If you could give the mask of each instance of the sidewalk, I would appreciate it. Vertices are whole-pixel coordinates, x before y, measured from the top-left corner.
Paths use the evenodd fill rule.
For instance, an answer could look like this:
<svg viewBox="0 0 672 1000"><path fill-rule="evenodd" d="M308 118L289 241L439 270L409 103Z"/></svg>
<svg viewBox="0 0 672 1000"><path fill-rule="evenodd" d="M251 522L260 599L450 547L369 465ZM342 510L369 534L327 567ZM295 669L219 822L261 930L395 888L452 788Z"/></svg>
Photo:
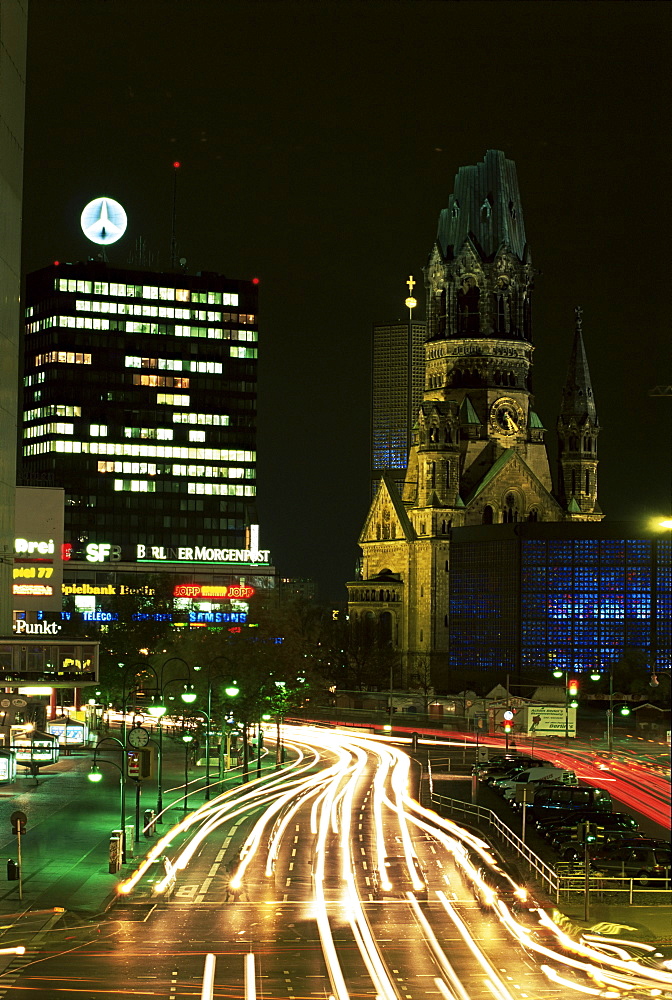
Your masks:
<svg viewBox="0 0 672 1000"><path fill-rule="evenodd" d="M179 815L171 803L179 801L180 817L184 787L184 751L164 741L163 784L164 821L150 838L141 836L134 853L116 876L108 872L109 842L112 831L119 828L121 823L119 769L102 761L119 762L118 752L99 753L103 781L94 784L86 779L93 757L93 750L77 751L42 770L36 785L34 778L21 776L12 783L0 786L0 926L3 932L0 942L5 948L8 928L18 920L24 929L52 921L55 907L89 918L102 913L116 900L116 885L133 870L134 864ZM7 859L17 860L17 837L11 833L10 815L18 809L27 815L26 833L21 839L23 878L23 899L19 901L19 882L7 880ZM190 802L193 808L205 802L203 784L204 766L190 767ZM157 809L157 784L156 778L143 782L140 807L140 828L145 808ZM128 780L126 784L125 816L127 825L135 825L135 782ZM240 781L240 771L231 771L231 780Z"/></svg>

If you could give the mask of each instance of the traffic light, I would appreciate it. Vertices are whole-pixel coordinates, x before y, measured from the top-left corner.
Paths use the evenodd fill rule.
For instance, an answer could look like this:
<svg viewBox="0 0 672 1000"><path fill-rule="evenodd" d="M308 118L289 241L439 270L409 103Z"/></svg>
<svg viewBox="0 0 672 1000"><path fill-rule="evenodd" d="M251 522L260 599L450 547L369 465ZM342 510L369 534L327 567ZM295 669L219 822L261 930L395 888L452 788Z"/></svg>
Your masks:
<svg viewBox="0 0 672 1000"><path fill-rule="evenodd" d="M513 720L514 712L511 710L505 710L504 715L503 727L505 733L511 733L513 725Z"/></svg>
<svg viewBox="0 0 672 1000"><path fill-rule="evenodd" d="M568 680L567 687L569 702L569 706L573 708L578 708L579 681L574 678Z"/></svg>
<svg viewBox="0 0 672 1000"><path fill-rule="evenodd" d="M597 839L598 832L596 823L586 822L580 822L577 827L577 838L579 842L585 844L594 843Z"/></svg>
<svg viewBox="0 0 672 1000"><path fill-rule="evenodd" d="M127 772L129 777L138 780L152 777L152 762L153 758L150 748L142 748L129 751L127 751Z"/></svg>

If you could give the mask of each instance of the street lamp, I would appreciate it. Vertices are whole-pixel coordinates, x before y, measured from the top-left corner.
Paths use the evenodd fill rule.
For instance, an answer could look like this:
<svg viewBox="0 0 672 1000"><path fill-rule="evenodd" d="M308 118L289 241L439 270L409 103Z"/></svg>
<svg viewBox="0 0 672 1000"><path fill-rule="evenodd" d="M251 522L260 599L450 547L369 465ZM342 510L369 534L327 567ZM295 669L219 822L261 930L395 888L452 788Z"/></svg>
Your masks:
<svg viewBox="0 0 672 1000"><path fill-rule="evenodd" d="M171 683L183 681L183 678L172 678L167 681L160 690L159 700L155 700L147 709L148 713L157 720L157 725L159 736L159 746L157 776L157 823L162 823L163 801L162 773L163 753L163 727L162 720L167 711L164 701L164 692ZM186 703L193 703L196 695L185 682L181 698Z"/></svg>
<svg viewBox="0 0 672 1000"><path fill-rule="evenodd" d="M121 839L122 863L126 862L125 810L125 774L123 765L120 765L113 761L103 758L102 762L110 764L118 769L120 773L120 817ZM98 743L94 749L94 755L90 771L87 777L92 783L99 783L103 777L97 755L99 748L103 742L112 741L119 744L120 750L125 756L125 749L121 741L113 737L107 737Z"/></svg>
<svg viewBox="0 0 672 1000"><path fill-rule="evenodd" d="M607 733L608 751L611 756L613 750L613 741L614 715L613 706L614 696L613 673L614 663L610 660L609 667L609 706L607 712ZM601 672L594 670L590 675L591 680L596 681L600 680L602 676Z"/></svg>
<svg viewBox="0 0 672 1000"><path fill-rule="evenodd" d="M188 769L188 756L190 745L193 740L193 735L184 733L182 739L185 745L185 785L184 808L185 817L188 810L189 778Z"/></svg>
<svg viewBox="0 0 672 1000"><path fill-rule="evenodd" d="M207 712L203 713L207 716L208 722L206 733L206 767L205 798L208 802L210 798L210 722L212 714L212 686L211 677L213 664L222 659L231 671L233 665L230 659L221 653L208 662L206 672L207 694ZM235 681L227 685L224 690L227 698L235 698L239 693L239 689ZM194 671L201 671L200 665L194 665ZM227 735L227 771L228 767L228 733ZM220 779L221 777L221 763L220 765ZM221 748L220 750L220 761L221 759Z"/></svg>

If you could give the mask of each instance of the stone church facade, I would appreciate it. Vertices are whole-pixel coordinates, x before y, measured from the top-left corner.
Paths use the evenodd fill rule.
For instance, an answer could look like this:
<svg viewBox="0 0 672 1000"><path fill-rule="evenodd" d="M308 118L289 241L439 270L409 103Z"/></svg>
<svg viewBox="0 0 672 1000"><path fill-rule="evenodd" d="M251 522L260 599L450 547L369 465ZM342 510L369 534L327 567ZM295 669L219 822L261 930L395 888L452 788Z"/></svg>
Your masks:
<svg viewBox="0 0 672 1000"><path fill-rule="evenodd" d="M559 464L556 490L553 485L545 440L546 431L534 407L531 380L534 348L532 338L532 293L535 274L527 244L515 166L502 152L490 150L480 164L459 169L447 208L440 213L437 236L425 270L427 313L424 397L417 414L403 488L385 473L358 540L363 554L361 579L348 583L350 621L364 626L399 653L402 685L419 676L432 676L439 687L444 686L449 637L450 535L452 528L524 521L600 521L603 516L597 501L597 440L599 428L583 341L580 309L557 425Z"/></svg>

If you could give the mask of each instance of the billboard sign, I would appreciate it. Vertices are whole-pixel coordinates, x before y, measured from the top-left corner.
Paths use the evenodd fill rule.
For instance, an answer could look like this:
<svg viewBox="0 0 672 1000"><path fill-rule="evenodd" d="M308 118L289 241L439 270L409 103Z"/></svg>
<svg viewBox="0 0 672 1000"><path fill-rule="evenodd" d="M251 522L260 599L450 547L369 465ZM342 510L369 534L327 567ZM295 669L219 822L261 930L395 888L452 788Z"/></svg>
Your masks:
<svg viewBox="0 0 672 1000"><path fill-rule="evenodd" d="M17 487L15 509L15 538L12 589L14 611L32 611L37 610L60 611L62 606L63 563L62 558L64 507L64 490L59 488Z"/></svg>

